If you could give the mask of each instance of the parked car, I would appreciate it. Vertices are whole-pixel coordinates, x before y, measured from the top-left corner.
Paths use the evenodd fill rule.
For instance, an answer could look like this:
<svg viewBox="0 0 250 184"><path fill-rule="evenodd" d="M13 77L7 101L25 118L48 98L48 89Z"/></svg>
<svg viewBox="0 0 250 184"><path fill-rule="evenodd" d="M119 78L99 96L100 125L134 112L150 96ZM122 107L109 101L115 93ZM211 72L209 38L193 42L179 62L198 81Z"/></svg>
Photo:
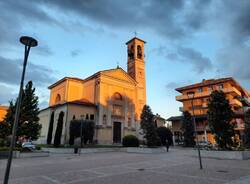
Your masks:
<svg viewBox="0 0 250 184"><path fill-rule="evenodd" d="M208 148L212 148L214 146L208 141L199 141L199 146L202 148L206 148L204 149ZM196 143L196 145L197 145L197 144Z"/></svg>
<svg viewBox="0 0 250 184"><path fill-rule="evenodd" d="M24 142L23 144L22 142L22 147L25 148L32 149L30 150L35 150L36 148L36 146L31 142Z"/></svg>

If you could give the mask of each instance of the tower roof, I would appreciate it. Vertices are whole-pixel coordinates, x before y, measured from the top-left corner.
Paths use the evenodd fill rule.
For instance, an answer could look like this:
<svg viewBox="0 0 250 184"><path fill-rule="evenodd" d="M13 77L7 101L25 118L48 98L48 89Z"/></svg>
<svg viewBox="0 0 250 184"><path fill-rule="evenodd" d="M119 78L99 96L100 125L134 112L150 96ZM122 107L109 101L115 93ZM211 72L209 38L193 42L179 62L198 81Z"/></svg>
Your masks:
<svg viewBox="0 0 250 184"><path fill-rule="evenodd" d="M135 37L126 42L126 45L131 42L135 40L138 40L144 43L147 43L145 41L139 38Z"/></svg>

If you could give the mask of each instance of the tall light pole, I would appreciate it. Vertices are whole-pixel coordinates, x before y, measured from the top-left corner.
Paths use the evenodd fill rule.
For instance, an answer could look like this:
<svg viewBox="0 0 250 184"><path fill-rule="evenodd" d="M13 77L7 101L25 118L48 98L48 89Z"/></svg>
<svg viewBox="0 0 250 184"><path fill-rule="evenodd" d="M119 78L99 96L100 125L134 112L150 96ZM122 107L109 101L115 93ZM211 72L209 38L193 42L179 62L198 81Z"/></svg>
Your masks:
<svg viewBox="0 0 250 184"><path fill-rule="evenodd" d="M8 184L9 177L11 165L13 154L13 150L15 146L16 140L16 130L18 125L20 112L21 100L22 102L23 86L26 68L28 57L30 50L31 47L36 47L38 44L37 40L34 39L34 38L26 36L22 36L20 39L20 42L24 45L25 45L24 57L23 68L20 85L19 93L16 105L15 116L14 123L12 128L12 132L11 143L10 145L8 158L7 165L5 173L4 182L4 184Z"/></svg>
<svg viewBox="0 0 250 184"><path fill-rule="evenodd" d="M189 99L191 99L192 111L192 115L193 123L195 134L198 153L200 168L201 169L203 169L202 162L201 158L200 147L197 134L196 121L195 119L194 108L193 102L195 93L194 92L190 92L187 94Z"/></svg>

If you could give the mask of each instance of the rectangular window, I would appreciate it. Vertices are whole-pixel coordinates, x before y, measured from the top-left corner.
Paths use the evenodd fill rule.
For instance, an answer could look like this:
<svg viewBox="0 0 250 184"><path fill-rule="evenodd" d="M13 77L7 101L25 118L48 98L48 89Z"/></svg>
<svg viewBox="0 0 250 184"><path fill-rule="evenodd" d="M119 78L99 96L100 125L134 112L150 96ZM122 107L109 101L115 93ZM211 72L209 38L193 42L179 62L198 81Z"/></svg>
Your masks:
<svg viewBox="0 0 250 184"><path fill-rule="evenodd" d="M209 89L211 91L213 91L213 86L210 86Z"/></svg>
<svg viewBox="0 0 250 184"><path fill-rule="evenodd" d="M203 91L201 86L200 88L199 86L198 91L200 93Z"/></svg>
<svg viewBox="0 0 250 184"><path fill-rule="evenodd" d="M218 86L220 91L221 90L222 90L224 86L222 85L224 84L219 84Z"/></svg>
<svg viewBox="0 0 250 184"><path fill-rule="evenodd" d="M94 120L94 114L91 114L90 116L90 120Z"/></svg>
<svg viewBox="0 0 250 184"><path fill-rule="evenodd" d="M122 116L122 106L118 105L113 105L113 115L120 116Z"/></svg>

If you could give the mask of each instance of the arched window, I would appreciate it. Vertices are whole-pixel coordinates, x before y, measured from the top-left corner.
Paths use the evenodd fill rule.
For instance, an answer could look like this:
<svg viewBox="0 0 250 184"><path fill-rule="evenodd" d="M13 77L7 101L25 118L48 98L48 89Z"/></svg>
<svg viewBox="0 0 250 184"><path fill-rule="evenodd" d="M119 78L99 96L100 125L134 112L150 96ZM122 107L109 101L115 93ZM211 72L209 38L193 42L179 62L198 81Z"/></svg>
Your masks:
<svg viewBox="0 0 250 184"><path fill-rule="evenodd" d="M56 104L60 102L61 101L61 97L60 94L57 94L55 101Z"/></svg>
<svg viewBox="0 0 250 184"><path fill-rule="evenodd" d="M118 92L114 93L114 95L112 97L113 100L120 100L121 102L122 98L122 95L119 93Z"/></svg>
<svg viewBox="0 0 250 184"><path fill-rule="evenodd" d="M138 59L142 59L142 49L140 45L138 45L137 48L137 57Z"/></svg>

